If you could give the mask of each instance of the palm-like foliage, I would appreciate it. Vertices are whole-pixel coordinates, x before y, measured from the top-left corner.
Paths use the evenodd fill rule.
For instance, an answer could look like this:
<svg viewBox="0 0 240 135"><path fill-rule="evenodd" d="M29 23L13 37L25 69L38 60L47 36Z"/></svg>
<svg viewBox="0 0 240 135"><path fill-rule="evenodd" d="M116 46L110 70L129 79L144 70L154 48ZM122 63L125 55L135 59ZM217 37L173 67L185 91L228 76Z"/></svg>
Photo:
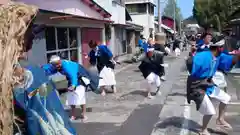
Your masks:
<svg viewBox="0 0 240 135"><path fill-rule="evenodd" d="M206 29L211 27L221 32L223 28L225 28L228 24L230 22L229 17L235 11L239 9L240 1L240 0L195 0L194 3L193 11L193 15L196 19L198 21L199 25Z"/></svg>

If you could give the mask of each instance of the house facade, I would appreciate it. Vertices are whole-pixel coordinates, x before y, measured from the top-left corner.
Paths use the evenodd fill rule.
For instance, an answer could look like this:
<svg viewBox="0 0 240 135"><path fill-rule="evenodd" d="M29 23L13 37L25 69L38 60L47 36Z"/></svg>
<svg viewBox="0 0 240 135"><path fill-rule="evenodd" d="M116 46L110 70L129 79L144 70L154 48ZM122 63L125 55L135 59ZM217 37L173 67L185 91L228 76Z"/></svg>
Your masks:
<svg viewBox="0 0 240 135"><path fill-rule="evenodd" d="M106 43L109 47L115 56L119 56L127 53L127 49L126 28L125 9L125 1L123 0L93 0L95 1L101 6L104 8L112 15L110 19L114 22L112 24L106 25Z"/></svg>
<svg viewBox="0 0 240 135"><path fill-rule="evenodd" d="M84 57L90 50L88 44L91 40L95 41L99 43L105 42L106 38L105 33L105 25L112 23L111 19L111 14L94 1L92 0L68 0L70 1L62 0L48 0L50 1L42 0L15 0L23 3L39 6L40 10L36 18L35 25L45 24L45 30L38 34L35 39L33 43L33 48L28 54L28 58L30 62L41 65L47 63L50 57L56 54L65 59L72 60L78 62L82 64L86 67L89 65L88 60Z"/></svg>
<svg viewBox="0 0 240 135"><path fill-rule="evenodd" d="M142 33L142 36L143 34L145 38L152 36L154 37L155 30L154 27L155 27L154 20L154 9L155 5L153 0L125 0L126 7L130 14L132 18L132 22L136 24L141 25L145 28L144 29Z"/></svg>

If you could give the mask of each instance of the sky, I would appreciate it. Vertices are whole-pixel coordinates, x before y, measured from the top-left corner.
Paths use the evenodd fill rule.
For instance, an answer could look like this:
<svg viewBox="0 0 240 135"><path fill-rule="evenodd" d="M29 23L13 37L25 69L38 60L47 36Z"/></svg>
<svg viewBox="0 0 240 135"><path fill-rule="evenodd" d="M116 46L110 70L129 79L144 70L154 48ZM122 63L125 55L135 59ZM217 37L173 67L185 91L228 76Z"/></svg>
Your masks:
<svg viewBox="0 0 240 135"><path fill-rule="evenodd" d="M182 14L184 19L192 15L193 1L195 0L176 0L178 5L178 7L180 7ZM167 2L167 0L162 0L160 1L164 3L161 3L161 8L162 12ZM159 10L156 9L155 15L157 15L157 11ZM155 0L156 5L157 5L157 1L159 0Z"/></svg>

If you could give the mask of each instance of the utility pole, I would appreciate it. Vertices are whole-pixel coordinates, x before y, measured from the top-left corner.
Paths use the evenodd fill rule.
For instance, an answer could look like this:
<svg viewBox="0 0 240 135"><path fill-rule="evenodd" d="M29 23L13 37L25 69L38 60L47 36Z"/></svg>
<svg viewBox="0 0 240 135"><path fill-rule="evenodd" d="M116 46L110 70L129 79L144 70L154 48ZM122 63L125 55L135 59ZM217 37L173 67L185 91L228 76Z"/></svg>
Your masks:
<svg viewBox="0 0 240 135"><path fill-rule="evenodd" d="M174 3L172 3L174 11L174 38L175 36L176 32L175 34L176 30L176 8L175 10L176 6L175 3L176 5L176 1L174 0L171 1Z"/></svg>
<svg viewBox="0 0 240 135"><path fill-rule="evenodd" d="M182 35L182 20L179 20L179 32L181 38Z"/></svg>
<svg viewBox="0 0 240 135"><path fill-rule="evenodd" d="M160 6L161 4L161 0L158 0L158 22L159 28L159 32L162 32L162 27L161 26L162 22L161 15L161 6Z"/></svg>

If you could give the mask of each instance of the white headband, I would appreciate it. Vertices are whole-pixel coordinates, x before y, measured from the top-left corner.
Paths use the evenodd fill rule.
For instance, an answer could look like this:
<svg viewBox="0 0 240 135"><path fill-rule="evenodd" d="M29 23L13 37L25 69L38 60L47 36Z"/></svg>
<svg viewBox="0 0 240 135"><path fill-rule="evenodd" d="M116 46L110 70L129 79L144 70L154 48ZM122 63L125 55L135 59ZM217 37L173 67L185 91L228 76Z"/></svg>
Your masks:
<svg viewBox="0 0 240 135"><path fill-rule="evenodd" d="M150 52L154 51L154 48L148 48L147 52Z"/></svg>
<svg viewBox="0 0 240 135"><path fill-rule="evenodd" d="M59 56L55 55L51 56L51 57L49 62L52 63L60 61L61 59Z"/></svg>

